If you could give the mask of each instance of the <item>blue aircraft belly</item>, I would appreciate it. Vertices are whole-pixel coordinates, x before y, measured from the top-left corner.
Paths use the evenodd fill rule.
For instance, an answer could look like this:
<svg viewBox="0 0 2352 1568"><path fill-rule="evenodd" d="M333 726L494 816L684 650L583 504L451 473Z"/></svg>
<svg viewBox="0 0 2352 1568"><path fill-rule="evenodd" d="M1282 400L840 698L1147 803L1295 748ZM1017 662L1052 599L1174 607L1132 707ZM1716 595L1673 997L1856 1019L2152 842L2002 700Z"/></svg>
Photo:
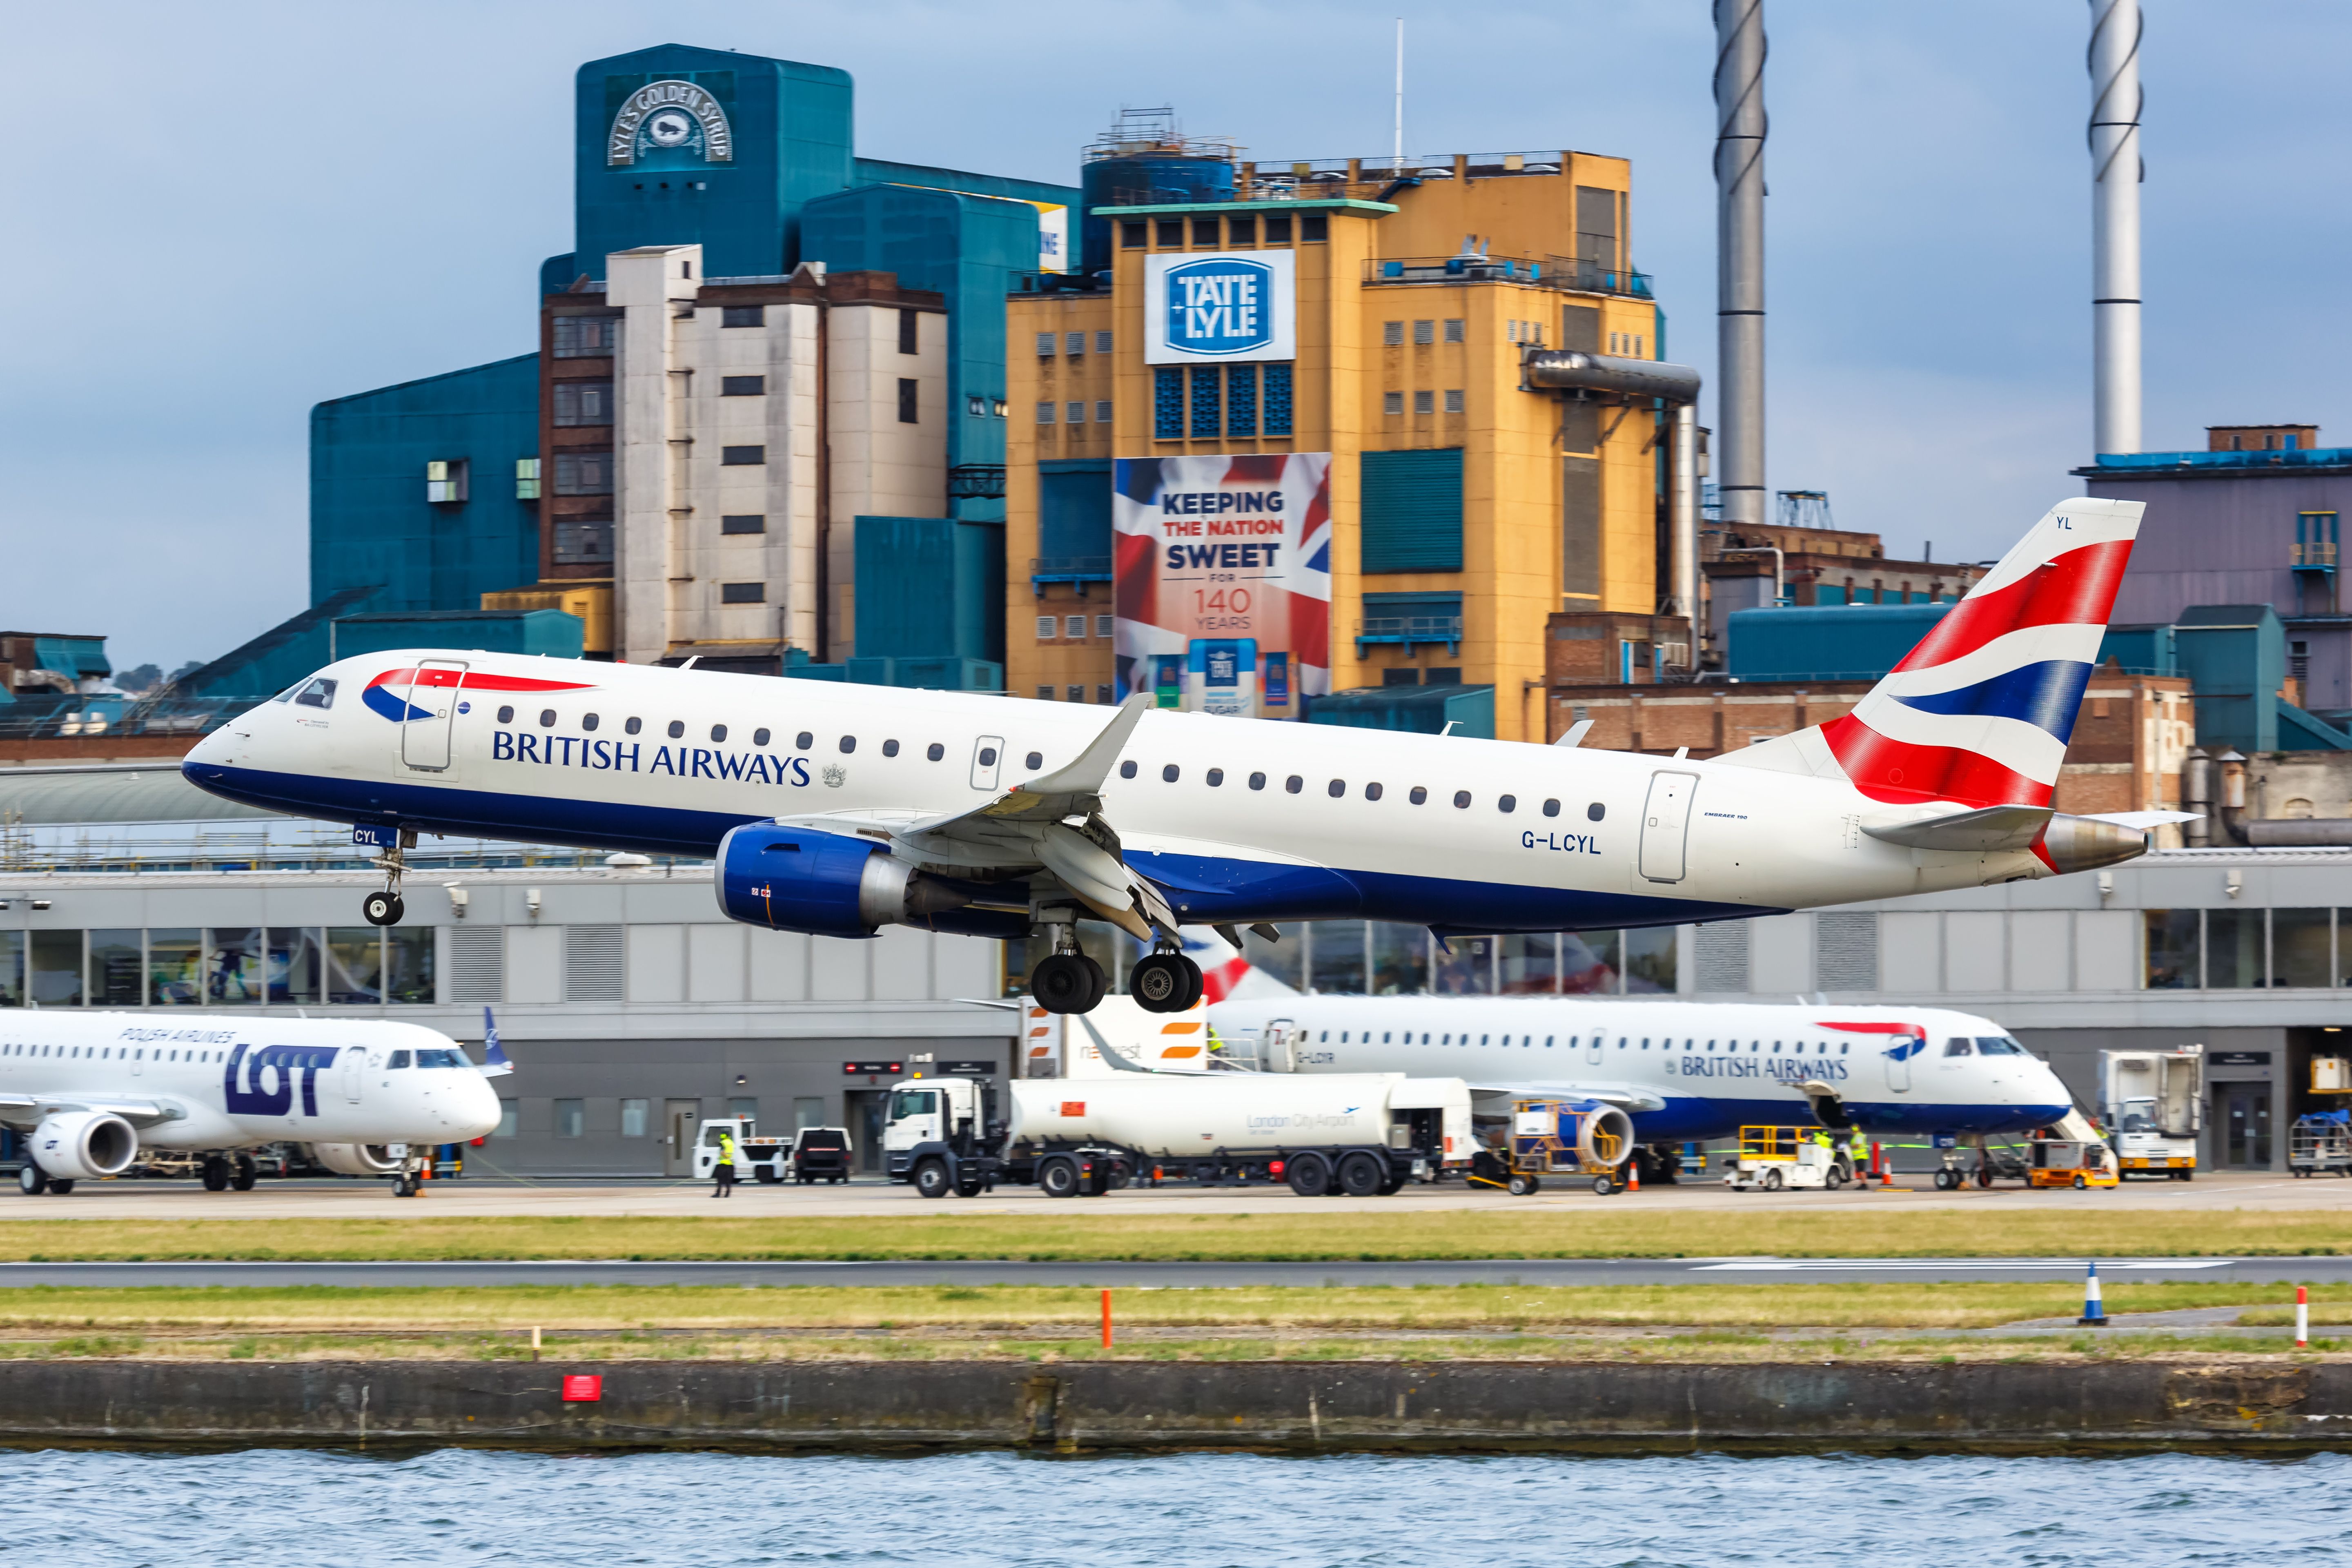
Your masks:
<svg viewBox="0 0 2352 1568"><path fill-rule="evenodd" d="M1903 1132L1925 1135L1944 1132L1965 1135L2019 1132L2053 1124L2063 1118L2070 1107L1860 1100L1848 1097L1843 1107L1869 1135ZM1804 1124L1811 1121L1803 1108L1787 1100L1739 1100L1675 1096L1663 1110L1633 1114L1637 1139L1643 1142L1685 1142L1735 1138L1742 1126Z"/></svg>

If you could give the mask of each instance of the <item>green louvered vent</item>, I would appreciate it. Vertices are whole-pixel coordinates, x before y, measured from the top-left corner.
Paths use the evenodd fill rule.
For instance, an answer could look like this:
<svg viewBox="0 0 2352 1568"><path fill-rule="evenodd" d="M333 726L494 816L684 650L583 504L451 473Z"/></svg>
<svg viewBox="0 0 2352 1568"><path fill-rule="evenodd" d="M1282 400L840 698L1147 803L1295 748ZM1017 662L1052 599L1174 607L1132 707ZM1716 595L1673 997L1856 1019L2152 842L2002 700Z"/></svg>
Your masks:
<svg viewBox="0 0 2352 1568"><path fill-rule="evenodd" d="M1367 574L1461 570L1463 563L1463 450L1449 448L1361 453L1361 570Z"/></svg>

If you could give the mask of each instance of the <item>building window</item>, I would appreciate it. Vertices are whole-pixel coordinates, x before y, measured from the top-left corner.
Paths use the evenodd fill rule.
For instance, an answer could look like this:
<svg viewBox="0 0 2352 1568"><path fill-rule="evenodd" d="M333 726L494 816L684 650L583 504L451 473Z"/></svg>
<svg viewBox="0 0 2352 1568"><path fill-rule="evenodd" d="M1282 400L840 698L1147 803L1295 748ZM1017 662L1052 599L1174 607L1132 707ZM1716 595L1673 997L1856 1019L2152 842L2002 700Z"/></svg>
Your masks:
<svg viewBox="0 0 2352 1568"><path fill-rule="evenodd" d="M1465 412L1465 392L1462 389L1450 389L1444 393L1444 412L1450 414L1460 414Z"/></svg>
<svg viewBox="0 0 2352 1568"><path fill-rule="evenodd" d="M1065 617L1065 637L1073 640L1085 640L1087 634L1087 617L1082 614Z"/></svg>
<svg viewBox="0 0 2352 1568"><path fill-rule="evenodd" d="M1087 404L1082 401L1072 401L1067 404L1066 413L1066 422L1071 425L1083 425L1086 421Z"/></svg>
<svg viewBox="0 0 2352 1568"><path fill-rule="evenodd" d="M991 405L993 416L1001 419L1009 417L1009 405L1005 399L998 397L992 400Z"/></svg>
<svg viewBox="0 0 2352 1568"><path fill-rule="evenodd" d="M1094 618L1094 635L1098 638L1108 639L1113 636L1115 616L1108 614L1098 614Z"/></svg>
<svg viewBox="0 0 2352 1568"><path fill-rule="evenodd" d="M620 316L560 315L552 319L553 356L558 359L608 356L614 353Z"/></svg>
<svg viewBox="0 0 2352 1568"><path fill-rule="evenodd" d="M1042 426L1050 426L1056 421L1057 405L1052 400L1044 400L1036 404L1036 423Z"/></svg>
<svg viewBox="0 0 2352 1568"><path fill-rule="evenodd" d="M1292 238L1292 218L1287 215L1269 215L1265 221L1265 239L1267 244L1289 244Z"/></svg>
<svg viewBox="0 0 2352 1568"><path fill-rule="evenodd" d="M1360 455L1360 567L1366 573L1460 571L1463 564L1463 451L1459 448L1365 452ZM1447 614L1441 609L1409 606L1391 609L1389 615L1409 618ZM1446 627L1394 627L1400 634L1425 630L1434 641Z"/></svg>
<svg viewBox="0 0 2352 1568"><path fill-rule="evenodd" d="M1113 335L1109 331L1098 331L1095 332L1094 350L1097 353L1108 353L1112 352Z"/></svg>
<svg viewBox="0 0 2352 1568"><path fill-rule="evenodd" d="M1250 364L1237 364L1229 368L1227 379L1226 433L1230 437L1255 437L1257 429L1257 366Z"/></svg>
<svg viewBox="0 0 2352 1568"><path fill-rule="evenodd" d="M569 451L556 453L554 460L555 495L562 496L605 495L613 493L613 454L606 451Z"/></svg>
<svg viewBox="0 0 2352 1568"><path fill-rule="evenodd" d="M1399 390L1383 394L1383 415L1391 416L1402 416L1404 412L1404 394Z"/></svg>
<svg viewBox="0 0 2352 1568"><path fill-rule="evenodd" d="M556 381L551 385L552 424L557 427L612 426L614 384L611 380Z"/></svg>
<svg viewBox="0 0 2352 1568"><path fill-rule="evenodd" d="M912 355L919 353L919 311L909 308L900 308L898 312L898 352L902 354Z"/></svg>
<svg viewBox="0 0 2352 1568"><path fill-rule="evenodd" d="M729 397L764 395L764 375L730 375L721 377L721 395Z"/></svg>
<svg viewBox="0 0 2352 1568"><path fill-rule="evenodd" d="M426 500L430 503L463 503L467 498L467 479L468 462L464 459L428 461L426 465Z"/></svg>
<svg viewBox="0 0 2352 1568"><path fill-rule="evenodd" d="M721 466L757 466L764 464L764 445L748 445L744 446L724 446L721 449Z"/></svg>
<svg viewBox="0 0 2352 1568"><path fill-rule="evenodd" d="M1053 331L1040 331L1035 334L1035 352L1041 357L1051 357L1055 353L1058 343L1058 335Z"/></svg>
<svg viewBox="0 0 2352 1568"><path fill-rule="evenodd" d="M1140 248L1146 245L1146 224L1139 220L1124 220L1119 224L1120 244L1122 248Z"/></svg>
<svg viewBox="0 0 2352 1568"><path fill-rule="evenodd" d="M1035 637L1039 641L1053 640L1058 636L1059 621L1056 616L1037 616L1035 623Z"/></svg>
<svg viewBox="0 0 2352 1568"><path fill-rule="evenodd" d="M1256 238L1256 218L1253 216L1234 216L1228 220L1229 243L1234 246L1255 246Z"/></svg>
<svg viewBox="0 0 2352 1568"><path fill-rule="evenodd" d="M1404 322L1401 321L1384 321L1382 328L1382 340L1384 346L1402 346L1404 342Z"/></svg>
<svg viewBox="0 0 2352 1568"><path fill-rule="evenodd" d="M1466 342L1466 319L1446 319L1444 323L1444 342L1450 343L1462 343Z"/></svg>
<svg viewBox="0 0 2352 1568"><path fill-rule="evenodd" d="M721 311L721 328L753 328L764 326L764 306L761 305L724 306Z"/></svg>
<svg viewBox="0 0 2352 1568"><path fill-rule="evenodd" d="M541 498L541 460L537 457L517 459L515 474L516 499L523 500L534 500Z"/></svg>
<svg viewBox="0 0 2352 1568"><path fill-rule="evenodd" d="M554 1131L557 1138L576 1139L584 1136L584 1100L580 1099L556 1099L554 1102Z"/></svg>
<svg viewBox="0 0 2352 1568"><path fill-rule="evenodd" d="M1220 227L1219 219L1213 216L1195 217L1192 225L1192 239L1194 247L1217 247L1220 242Z"/></svg>
<svg viewBox="0 0 2352 1568"><path fill-rule="evenodd" d="M967 415L971 417L984 417L987 412L985 399L976 395L967 396Z"/></svg>
<svg viewBox="0 0 2352 1568"><path fill-rule="evenodd" d="M1412 342L1416 346L1432 344L1434 341L1435 321L1429 320L1418 320L1412 322Z"/></svg>
<svg viewBox="0 0 2352 1568"><path fill-rule="evenodd" d="M609 566L614 559L614 522L609 520L557 519L553 531L553 562L558 564Z"/></svg>
<svg viewBox="0 0 2352 1568"><path fill-rule="evenodd" d="M1095 689L1096 694L1095 700L1097 705L1110 705L1113 701L1113 687L1108 683L1098 683Z"/></svg>
<svg viewBox="0 0 2352 1568"><path fill-rule="evenodd" d="M625 1138L644 1138L648 1136L650 1124L649 1100L639 1098L625 1098L620 1102L620 1135Z"/></svg>
<svg viewBox="0 0 2352 1568"><path fill-rule="evenodd" d="M1196 366L1190 368L1191 403L1190 433L1193 438L1215 438L1221 430L1221 366Z"/></svg>
<svg viewBox="0 0 2352 1568"><path fill-rule="evenodd" d="M916 379L901 378L898 380L898 422L905 424L919 424L919 383Z"/></svg>
<svg viewBox="0 0 2352 1568"><path fill-rule="evenodd" d="M1055 688L1049 684L1037 686L1036 692L1038 700L1050 701L1055 699Z"/></svg>
<svg viewBox="0 0 2352 1568"><path fill-rule="evenodd" d="M1433 391L1423 390L1412 393L1412 410L1415 415L1429 415L1434 413L1434 395Z"/></svg>
<svg viewBox="0 0 2352 1568"><path fill-rule="evenodd" d="M1183 225L1181 219L1160 218L1155 222L1155 244L1161 247L1181 247L1183 243Z"/></svg>
<svg viewBox="0 0 2352 1568"><path fill-rule="evenodd" d="M1183 432L1183 370L1178 367L1159 367L1154 370L1154 438L1162 440L1181 438Z"/></svg>
<svg viewBox="0 0 2352 1568"><path fill-rule="evenodd" d="M721 519L721 535L753 535L765 533L765 520L763 514L724 514Z"/></svg>
<svg viewBox="0 0 2352 1568"><path fill-rule="evenodd" d="M1286 363L1264 365L1262 378L1262 435L1270 437L1289 437L1293 433L1293 395L1292 365Z"/></svg>
<svg viewBox="0 0 2352 1568"><path fill-rule="evenodd" d="M726 605L760 605L764 603L764 584L757 582L738 582L721 584L721 604Z"/></svg>
<svg viewBox="0 0 2352 1568"><path fill-rule="evenodd" d="M1114 402L1108 398L1096 401L1095 407L1095 421L1098 424L1107 425L1112 423Z"/></svg>
<svg viewBox="0 0 2352 1568"><path fill-rule="evenodd" d="M1087 332L1083 331L1074 331L1066 333L1065 352L1066 356L1073 357L1083 356L1087 351Z"/></svg>
<svg viewBox="0 0 2352 1568"><path fill-rule="evenodd" d="M1308 213L1301 216L1299 225L1301 243L1321 243L1328 240L1328 215L1322 213Z"/></svg>

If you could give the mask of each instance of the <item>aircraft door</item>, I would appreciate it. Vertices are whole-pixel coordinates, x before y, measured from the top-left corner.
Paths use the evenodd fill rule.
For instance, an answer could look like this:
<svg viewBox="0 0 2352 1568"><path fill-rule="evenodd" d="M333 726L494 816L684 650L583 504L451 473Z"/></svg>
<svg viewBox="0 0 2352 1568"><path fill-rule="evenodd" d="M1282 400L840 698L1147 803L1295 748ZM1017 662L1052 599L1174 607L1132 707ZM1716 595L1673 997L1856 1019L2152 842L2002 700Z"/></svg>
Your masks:
<svg viewBox="0 0 2352 1568"><path fill-rule="evenodd" d="M1678 882L1685 878L1688 816L1697 776L1687 773L1662 772L1654 773L1643 814L1639 866L1643 878L1653 882Z"/></svg>
<svg viewBox="0 0 2352 1568"><path fill-rule="evenodd" d="M366 1051L361 1047L345 1047L341 1053L342 1060L343 1092L348 1104L357 1106L362 1103L366 1066Z"/></svg>
<svg viewBox="0 0 2352 1568"><path fill-rule="evenodd" d="M1262 1037L1260 1071L1291 1073L1296 1070L1294 1047L1297 1035L1295 1021L1288 1019L1271 1020L1265 1026Z"/></svg>
<svg viewBox="0 0 2352 1568"><path fill-rule="evenodd" d="M976 741L971 764L971 783L973 789L995 792L999 787L1000 769L1004 742L1001 737L982 736Z"/></svg>
<svg viewBox="0 0 2352 1568"><path fill-rule="evenodd" d="M1910 1056L1918 1041L1898 1038L1884 1058L1887 1086L1890 1092L1906 1095L1912 1089Z"/></svg>
<svg viewBox="0 0 2352 1568"><path fill-rule="evenodd" d="M450 767L454 717L467 665L453 661L425 661L418 666L406 690L407 716L401 727L402 759L406 766L416 771L445 772Z"/></svg>
<svg viewBox="0 0 2352 1568"><path fill-rule="evenodd" d="M1587 1065L1597 1067L1602 1065L1604 1043L1602 1034L1597 1030L1590 1037L1587 1046Z"/></svg>

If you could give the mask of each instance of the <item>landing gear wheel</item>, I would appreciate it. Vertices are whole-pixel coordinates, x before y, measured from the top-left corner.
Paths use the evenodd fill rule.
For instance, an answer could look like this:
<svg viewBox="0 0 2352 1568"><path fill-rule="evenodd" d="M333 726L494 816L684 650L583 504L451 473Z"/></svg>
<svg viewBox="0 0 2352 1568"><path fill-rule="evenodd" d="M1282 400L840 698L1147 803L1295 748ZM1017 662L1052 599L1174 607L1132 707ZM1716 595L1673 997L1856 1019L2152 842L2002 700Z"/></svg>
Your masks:
<svg viewBox="0 0 2352 1568"><path fill-rule="evenodd" d="M227 1162L217 1155L205 1157L201 1171L201 1181L205 1191L217 1193L227 1190L230 1178L230 1169Z"/></svg>
<svg viewBox="0 0 2352 1568"><path fill-rule="evenodd" d="M937 1159L926 1159L918 1165L913 1173L912 1183L919 1195L926 1199L940 1199L947 1195L952 1186L945 1163Z"/></svg>
<svg viewBox="0 0 2352 1568"><path fill-rule="evenodd" d="M1129 974L1129 993L1146 1012L1164 1014L1186 1011L1197 1002L1204 984L1198 965L1181 952L1160 951L1138 962Z"/></svg>
<svg viewBox="0 0 2352 1568"><path fill-rule="evenodd" d="M1036 1173L1036 1184L1047 1198L1068 1198L1077 1194L1081 1184L1076 1162L1062 1156L1043 1161Z"/></svg>
<svg viewBox="0 0 2352 1568"><path fill-rule="evenodd" d="M1360 1150L1344 1155L1339 1164L1337 1173L1339 1188L1349 1197L1375 1196L1386 1178L1381 1162Z"/></svg>
<svg viewBox="0 0 2352 1568"><path fill-rule="evenodd" d="M1527 1196L1538 1192L1540 1187L1540 1179L1533 1175L1514 1173L1507 1181L1507 1189L1512 1196Z"/></svg>
<svg viewBox="0 0 2352 1568"><path fill-rule="evenodd" d="M1030 991L1040 1005L1052 1014L1083 1014L1098 1001L1104 985L1099 968L1079 953L1053 953L1039 961L1030 974Z"/></svg>
<svg viewBox="0 0 2352 1568"><path fill-rule="evenodd" d="M404 913L404 901L398 894L388 890L378 890L368 894L363 900L362 908L363 917L373 926L386 927L399 924Z"/></svg>
<svg viewBox="0 0 2352 1568"><path fill-rule="evenodd" d="M253 1190L257 1178L257 1168L249 1155L238 1155L236 1160L234 1173L230 1179L230 1184L234 1189L241 1192Z"/></svg>
<svg viewBox="0 0 2352 1568"><path fill-rule="evenodd" d="M1979 1187L1990 1189L1993 1184L1994 1175L1992 1169L1988 1165L1979 1165L1974 1174Z"/></svg>
<svg viewBox="0 0 2352 1568"><path fill-rule="evenodd" d="M1592 1189L1596 1194L1602 1196L1612 1195L1621 1190L1611 1175L1604 1174L1594 1176Z"/></svg>
<svg viewBox="0 0 2352 1568"><path fill-rule="evenodd" d="M1958 1172L1948 1169L1940 1169L1934 1175L1934 1186L1940 1191L1949 1191L1957 1188L1961 1184Z"/></svg>
<svg viewBox="0 0 2352 1568"><path fill-rule="evenodd" d="M1769 1192L1780 1191L1785 1184L1780 1171L1773 1167L1763 1172L1759 1183L1760 1189Z"/></svg>
<svg viewBox="0 0 2352 1568"><path fill-rule="evenodd" d="M1286 1163L1285 1179L1294 1192L1303 1197L1325 1196L1331 1189L1334 1175L1329 1163L1320 1154L1309 1152L1295 1156Z"/></svg>
<svg viewBox="0 0 2352 1568"><path fill-rule="evenodd" d="M416 1195L419 1190L419 1184L415 1178L404 1174L394 1177L391 1189L394 1196L404 1198Z"/></svg>
<svg viewBox="0 0 2352 1568"><path fill-rule="evenodd" d="M49 1178L29 1158L20 1168L19 1178L20 1191L26 1195L39 1195L46 1192L50 1184Z"/></svg>

